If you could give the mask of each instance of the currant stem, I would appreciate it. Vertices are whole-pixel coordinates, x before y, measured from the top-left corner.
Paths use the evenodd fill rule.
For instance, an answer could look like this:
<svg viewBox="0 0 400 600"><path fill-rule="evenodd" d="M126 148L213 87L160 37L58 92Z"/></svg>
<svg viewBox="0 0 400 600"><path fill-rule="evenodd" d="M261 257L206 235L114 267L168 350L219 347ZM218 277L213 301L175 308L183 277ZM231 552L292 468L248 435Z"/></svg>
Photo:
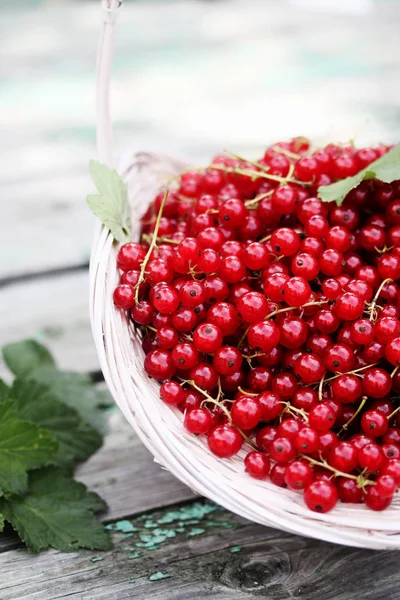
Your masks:
<svg viewBox="0 0 400 600"><path fill-rule="evenodd" d="M273 145L272 150L276 152L284 155L295 160L301 158L301 155L295 153L280 147L281 146L274 146Z"/></svg>
<svg viewBox="0 0 400 600"><path fill-rule="evenodd" d="M250 209L264 199L269 197L270 196L274 193L274 190L271 190L268 192L260 194L254 198L249 200L246 200L244 203L245 206ZM259 241L262 242L262 240Z"/></svg>
<svg viewBox="0 0 400 600"><path fill-rule="evenodd" d="M398 407L387 416L388 421L396 414L400 411L400 406Z"/></svg>
<svg viewBox="0 0 400 600"><path fill-rule="evenodd" d="M396 366L391 373L390 377L391 376L392 379L395 376L398 371L400 367L398 366Z"/></svg>
<svg viewBox="0 0 400 600"><path fill-rule="evenodd" d="M374 364L366 365L364 366L349 372L343 373L338 373L331 377L325 380L325 384L343 375L352 375L352 374L356 375L360 372L373 367L379 364L380 363L372 363Z"/></svg>
<svg viewBox="0 0 400 600"><path fill-rule="evenodd" d="M389 283L391 283L394 281L390 278L386 278L388 279L383 280L380 285L370 305L370 321L374 321L375 319L375 307L380 294L384 286Z"/></svg>
<svg viewBox="0 0 400 600"><path fill-rule="evenodd" d="M248 177L254 180L258 178L263 178L281 183L285 183L288 181L287 178L271 175L265 172L261 171L255 171L237 168L231 168L220 165L212 165L211 168L215 169L220 170L226 173L231 173Z"/></svg>
<svg viewBox="0 0 400 600"><path fill-rule="evenodd" d="M149 248L143 261L141 267L138 281L135 287L135 302L138 303L139 301L139 292L140 286L145 280L145 270L151 255L153 251L157 244L156 243L157 238L163 211L169 192L168 187L165 191L163 199L161 203L160 207L155 224L155 227L152 236L151 242Z"/></svg>
<svg viewBox="0 0 400 600"><path fill-rule="evenodd" d="M320 402L322 402L323 398L323 387L325 380L325 374L327 373L324 373L320 381L318 389L318 397Z"/></svg>
<svg viewBox="0 0 400 600"><path fill-rule="evenodd" d="M300 310L310 306L320 306L328 303L330 301L321 301L319 302L309 302L299 307L294 307L294 306L278 309L277 309L269 314L263 320L267 320L271 318L277 314L295 310Z"/></svg>
<svg viewBox="0 0 400 600"><path fill-rule="evenodd" d="M224 412L228 419L231 424L232 420L230 412L222 402L212 397L195 383L193 380L187 382L198 391L205 396L206 400L203 402L209 402L220 408ZM253 449L258 450L257 446L251 441L251 440L242 430L235 426L235 427L239 432L243 438Z"/></svg>
<svg viewBox="0 0 400 600"><path fill-rule="evenodd" d="M163 243L167 243L175 245L179 245L180 242L171 238L170 238L162 236L161 237L157 237L156 242L156 244ZM149 234L143 234L142 237L143 241L147 243L151 242L152 236Z"/></svg>
<svg viewBox="0 0 400 600"><path fill-rule="evenodd" d="M342 427L339 433L339 435L345 432L358 415L364 406L368 399L368 397L364 396L361 401L356 411L352 416Z"/></svg>
<svg viewBox="0 0 400 600"><path fill-rule="evenodd" d="M226 149L225 148L225 152L235 158L245 163L246 163L250 164L264 172L267 172L268 168L255 161L252 161L241 156L233 152Z"/></svg>
<svg viewBox="0 0 400 600"><path fill-rule="evenodd" d="M343 477L357 481L358 487L363 487L367 485L375 485L375 482L367 479L365 480L362 475L354 475L337 470L324 460L319 461L310 457L310 456L302 454L301 456L307 460L312 464L316 466L320 466L332 472L335 477Z"/></svg>
<svg viewBox="0 0 400 600"><path fill-rule="evenodd" d="M248 392L244 390L244 389L239 386L238 387L238 391L239 391L243 394L247 396L254 397L258 397L259 394Z"/></svg>

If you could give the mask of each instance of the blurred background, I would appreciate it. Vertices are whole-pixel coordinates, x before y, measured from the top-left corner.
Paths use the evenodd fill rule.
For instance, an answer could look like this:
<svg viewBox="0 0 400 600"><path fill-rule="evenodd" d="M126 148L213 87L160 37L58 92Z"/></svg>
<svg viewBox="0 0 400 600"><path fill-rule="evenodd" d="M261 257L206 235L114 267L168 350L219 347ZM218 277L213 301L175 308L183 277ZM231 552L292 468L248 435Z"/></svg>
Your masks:
<svg viewBox="0 0 400 600"><path fill-rule="evenodd" d="M112 80L112 111L117 150L129 149L163 151L200 164L225 147L255 157L268 143L300 134L319 140L346 141L355 137L361 141L395 141L400 139L400 0L126 0L119 22ZM88 160L95 157L95 57L101 14L98 0L0 0L0 197L2 206L0 268L0 338L2 342L29 335L48 343L64 367L92 370L98 368L88 321L87 269L94 221L85 204L85 194L92 189L88 174Z"/></svg>

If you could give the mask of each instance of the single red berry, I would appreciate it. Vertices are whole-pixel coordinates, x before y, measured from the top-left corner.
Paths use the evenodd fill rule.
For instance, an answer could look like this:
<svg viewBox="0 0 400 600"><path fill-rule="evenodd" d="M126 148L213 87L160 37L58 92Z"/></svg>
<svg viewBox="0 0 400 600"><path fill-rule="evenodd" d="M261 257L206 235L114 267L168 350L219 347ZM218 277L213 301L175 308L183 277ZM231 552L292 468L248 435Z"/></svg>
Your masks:
<svg viewBox="0 0 400 600"><path fill-rule="evenodd" d="M250 451L246 456L244 460L245 468L249 475L257 479L265 479L268 475L270 471L271 465L268 457L266 454L256 451Z"/></svg>
<svg viewBox="0 0 400 600"><path fill-rule="evenodd" d="M296 408L301 409L308 412L318 403L318 395L316 391L311 388L305 387L301 387L295 391L292 400L292 405Z"/></svg>
<svg viewBox="0 0 400 600"><path fill-rule="evenodd" d="M293 490L303 490L308 487L311 483L313 479L313 473L312 469L308 463L304 461L300 460L295 460L287 466L285 477L285 481L288 487Z"/></svg>
<svg viewBox="0 0 400 600"><path fill-rule="evenodd" d="M197 318L196 314L192 308L185 307L175 311L172 315L172 324L174 328L178 331L182 333L187 333L195 327L197 323Z"/></svg>
<svg viewBox="0 0 400 600"><path fill-rule="evenodd" d="M285 464L289 463L296 455L296 449L294 443L290 439L282 437L276 437L271 443L269 447L269 452L272 459L278 463Z"/></svg>
<svg viewBox="0 0 400 600"><path fill-rule="evenodd" d="M254 323L263 319L268 314L269 305L265 296L259 292L251 291L241 296L237 303L237 308L244 321L247 323Z"/></svg>
<svg viewBox="0 0 400 600"><path fill-rule="evenodd" d="M247 376L247 384L250 388L256 392L262 392L267 390L271 387L272 377L272 373L270 369L264 366L257 366L250 370Z"/></svg>
<svg viewBox="0 0 400 600"><path fill-rule="evenodd" d="M234 334L239 327L240 321L239 316L236 308L232 304L225 302L216 302L208 311L206 316L208 321L218 326L221 330L224 336Z"/></svg>
<svg viewBox="0 0 400 600"><path fill-rule="evenodd" d="M215 369L218 374L227 376L232 374L240 369L242 362L242 356L239 350L232 346L221 346L215 353L213 359L213 365Z"/></svg>
<svg viewBox="0 0 400 600"><path fill-rule="evenodd" d="M271 245L274 252L278 255L291 256L297 253L300 247L300 238L298 234L293 230L288 228L279 228L274 231L271 237Z"/></svg>
<svg viewBox="0 0 400 600"><path fill-rule="evenodd" d="M332 372L337 372L344 373L350 371L354 366L355 361L353 352L349 346L342 344L335 344L329 348L325 356L325 364L327 369Z"/></svg>
<svg viewBox="0 0 400 600"><path fill-rule="evenodd" d="M259 242L252 242L246 246L244 254L244 260L245 266L249 269L253 271L258 271L264 268L268 265L270 255L266 245Z"/></svg>
<svg viewBox="0 0 400 600"><path fill-rule="evenodd" d="M304 500L308 508L314 512L325 513L333 509L338 500L338 492L336 487L332 482L323 480L318 480L312 482L306 489L304 493Z"/></svg>
<svg viewBox="0 0 400 600"><path fill-rule="evenodd" d="M305 279L306 281L310 281L315 278L316 278L319 272L319 264L317 258L313 255L303 252L296 255L292 260L291 267L293 275Z"/></svg>
<svg viewBox="0 0 400 600"><path fill-rule="evenodd" d="M277 437L277 428L272 426L266 426L259 430L256 435L256 442L257 446L261 448L265 451L268 451L270 443Z"/></svg>
<svg viewBox="0 0 400 600"><path fill-rule="evenodd" d="M165 381L160 388L160 397L166 404L173 405L177 405L185 400L185 394L183 388L177 382L173 381Z"/></svg>
<svg viewBox="0 0 400 600"><path fill-rule="evenodd" d="M184 418L184 425L187 430L191 433L197 435L201 435L205 434L209 432L213 424L213 418L209 410L200 407L187 411Z"/></svg>
<svg viewBox="0 0 400 600"><path fill-rule="evenodd" d="M373 398L382 398L387 395L390 391L392 387L392 380L389 373L381 368L372 368L364 372L363 382L363 386L365 393L369 396Z"/></svg>
<svg viewBox="0 0 400 600"><path fill-rule="evenodd" d="M161 381L171 378L175 374L176 368L170 352L163 350L153 350L147 354L144 363L144 367L149 376Z"/></svg>
<svg viewBox="0 0 400 600"><path fill-rule="evenodd" d="M354 445L349 442L345 441L340 441L331 451L328 460L329 460L329 464L337 470L345 473L349 473L353 471L358 465L358 452Z"/></svg>
<svg viewBox="0 0 400 600"><path fill-rule="evenodd" d="M400 486L400 459L389 459L383 466L380 473L382 475L390 475L395 481L397 486Z"/></svg>
<svg viewBox="0 0 400 600"><path fill-rule="evenodd" d="M165 350L171 349L178 343L179 339L178 333L174 328L167 326L159 328L155 336L155 341L160 349Z"/></svg>
<svg viewBox="0 0 400 600"><path fill-rule="evenodd" d="M339 498L342 502L349 503L360 503L363 498L363 492L362 488L358 487L357 483L355 480L344 477L340 477L337 481L337 483Z"/></svg>
<svg viewBox="0 0 400 600"><path fill-rule="evenodd" d="M362 318L353 322L350 329L350 336L353 342L357 344L364 345L368 344L374 340L376 333L376 329L374 325L371 321L367 319Z"/></svg>
<svg viewBox="0 0 400 600"><path fill-rule="evenodd" d="M176 344L172 351L172 359L176 367L183 370L188 370L194 367L199 361L199 353L197 349L194 344L187 342L183 342Z"/></svg>
<svg viewBox="0 0 400 600"><path fill-rule="evenodd" d="M287 465L276 462L270 472L270 479L273 484L279 487L283 488L287 487L285 480L285 476Z"/></svg>
<svg viewBox="0 0 400 600"><path fill-rule="evenodd" d="M223 336L221 329L215 324L206 322L199 325L195 330L193 334L193 343L199 352L208 353L214 353L222 346Z"/></svg>
<svg viewBox="0 0 400 600"><path fill-rule="evenodd" d="M310 427L305 426L299 431L294 439L295 446L299 453L312 454L318 450L319 446L319 433Z"/></svg>
<svg viewBox="0 0 400 600"><path fill-rule="evenodd" d="M320 269L323 274L330 277L339 275L342 269L343 255L342 253L332 248L328 248L322 252L319 258Z"/></svg>
<svg viewBox="0 0 400 600"><path fill-rule="evenodd" d="M191 381L192 379L198 387L207 391L211 391L217 385L218 381L218 375L215 370L212 366L204 362L200 362L190 370L189 376Z"/></svg>
<svg viewBox="0 0 400 600"><path fill-rule="evenodd" d="M119 250L117 256L117 267L123 271L136 270L140 270L141 264L144 259L146 255L147 251L144 247L137 243L133 242L130 242L123 245Z"/></svg>
<svg viewBox="0 0 400 600"><path fill-rule="evenodd" d="M334 309L337 316L341 319L349 321L353 321L360 318L364 310L364 303L360 296L351 292L345 292L338 297L335 304Z"/></svg>
<svg viewBox="0 0 400 600"><path fill-rule="evenodd" d="M348 374L343 374L333 380L331 385L332 395L334 399L343 404L352 403L362 396L363 389L361 381L356 375Z"/></svg>
<svg viewBox="0 0 400 600"><path fill-rule="evenodd" d="M372 472L377 471L380 469L384 462L384 455L381 449L378 445L374 443L370 443L362 447L358 452L358 460L359 464L362 468Z"/></svg>
<svg viewBox="0 0 400 600"><path fill-rule="evenodd" d="M326 432L334 425L335 421L335 414L331 406L328 403L324 402L318 404L311 409L309 413L309 426L313 429L319 432Z"/></svg>
<svg viewBox="0 0 400 600"><path fill-rule="evenodd" d="M283 299L283 289L286 282L290 279L289 275L282 273L275 273L264 279L263 286L264 291L267 297L274 302L281 302Z"/></svg>
<svg viewBox="0 0 400 600"><path fill-rule="evenodd" d="M131 285L123 284L119 284L115 289L113 293L113 299L114 303L118 308L126 310L131 309L135 302L135 289Z"/></svg>
<svg viewBox="0 0 400 600"><path fill-rule="evenodd" d="M260 405L256 398L252 397L241 396L232 404L231 415L233 423L241 429L247 430L255 428L261 419L262 414L262 410Z"/></svg>
<svg viewBox="0 0 400 600"><path fill-rule="evenodd" d="M400 337L396 337L389 342L386 347L385 352L386 357L388 361L392 364L396 366L400 366Z"/></svg>
<svg viewBox="0 0 400 600"><path fill-rule="evenodd" d="M391 503L393 497L387 497L385 498L381 496L379 492L376 488L378 486L371 485L367 485L364 495L364 502L368 508L372 510L379 511L385 510Z"/></svg>
<svg viewBox="0 0 400 600"><path fill-rule="evenodd" d="M374 437L380 437L385 434L388 428L388 421L384 414L376 410L367 410L363 415L361 419L361 428L365 433Z"/></svg>
<svg viewBox="0 0 400 600"><path fill-rule="evenodd" d="M260 322L252 324L249 329L247 336L248 342L252 348L266 352L271 350L278 345L280 338L280 332L277 326L272 321L260 321Z"/></svg>
<svg viewBox="0 0 400 600"><path fill-rule="evenodd" d="M293 374L289 373L282 372L275 375L272 381L272 391L279 396L284 400L291 399L298 387L297 380Z"/></svg>
<svg viewBox="0 0 400 600"><path fill-rule="evenodd" d="M289 306L294 306L299 307L306 303L309 299L311 293L311 289L307 281L302 277L292 277L284 284L283 289L283 297Z"/></svg>
<svg viewBox="0 0 400 600"><path fill-rule="evenodd" d="M281 345L289 349L294 349L298 348L304 344L308 335L308 327L304 320L298 317L288 316L283 319L279 324L280 340Z"/></svg>
<svg viewBox="0 0 400 600"><path fill-rule="evenodd" d="M335 314L330 310L326 309L322 309L316 313L315 318L315 325L316 329L325 334L331 334L337 330L340 324L340 321L336 314Z"/></svg>
<svg viewBox="0 0 400 600"><path fill-rule="evenodd" d="M220 458L230 458L239 452L243 442L243 438L236 428L229 425L220 425L212 429L207 438L209 448L211 452Z"/></svg>

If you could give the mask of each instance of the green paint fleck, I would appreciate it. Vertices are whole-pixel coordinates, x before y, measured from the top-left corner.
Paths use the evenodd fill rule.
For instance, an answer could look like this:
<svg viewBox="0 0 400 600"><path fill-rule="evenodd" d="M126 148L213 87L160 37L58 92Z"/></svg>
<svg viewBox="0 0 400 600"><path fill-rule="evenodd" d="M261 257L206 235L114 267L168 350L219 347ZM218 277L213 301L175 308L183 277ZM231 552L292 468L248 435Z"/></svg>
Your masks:
<svg viewBox="0 0 400 600"><path fill-rule="evenodd" d="M205 529L201 528L193 528L187 533L188 537L191 537L203 534L204 532L205 534Z"/></svg>
<svg viewBox="0 0 400 600"><path fill-rule="evenodd" d="M241 546L233 546L230 548L230 552L232 553L236 553L241 552L242 548Z"/></svg>
<svg viewBox="0 0 400 600"><path fill-rule="evenodd" d="M319 568L318 567L315 571L315 573L319 574L320 572L321 574L321 569Z"/></svg>
<svg viewBox="0 0 400 600"><path fill-rule="evenodd" d="M90 560L94 563L99 561L103 561L104 559L104 557L94 557Z"/></svg>
<svg viewBox="0 0 400 600"><path fill-rule="evenodd" d="M128 558L129 559L133 559L140 558L142 554L141 552L137 551L135 551L135 552L129 555Z"/></svg>
<svg viewBox="0 0 400 600"><path fill-rule="evenodd" d="M127 551L131 551L135 550L135 548L131 546L126 546L122 548L122 550Z"/></svg>
<svg viewBox="0 0 400 600"><path fill-rule="evenodd" d="M130 521L126 520L123 520L107 525L106 528L115 531L123 533L129 533L138 531L139 530L135 527L133 525Z"/></svg>
<svg viewBox="0 0 400 600"><path fill-rule="evenodd" d="M210 503L204 503L196 502L191 505L185 506L176 511L169 511L159 519L157 521L158 524L165 524L172 523L175 521L181 522L184 521L189 521L195 519L201 519L213 512L217 510L221 510L221 508L214 504Z"/></svg>
<svg viewBox="0 0 400 600"><path fill-rule="evenodd" d="M159 571L149 576L149 580L152 581L157 581L168 578L171 576L167 573L163 573Z"/></svg>
<svg viewBox="0 0 400 600"><path fill-rule="evenodd" d="M150 519L149 518L146 522L145 520L144 527L147 528L153 528L157 527L157 523L156 523Z"/></svg>
<svg viewBox="0 0 400 600"><path fill-rule="evenodd" d="M179 528L175 528L175 532L178 533L184 533L185 530L184 527L177 527Z"/></svg>

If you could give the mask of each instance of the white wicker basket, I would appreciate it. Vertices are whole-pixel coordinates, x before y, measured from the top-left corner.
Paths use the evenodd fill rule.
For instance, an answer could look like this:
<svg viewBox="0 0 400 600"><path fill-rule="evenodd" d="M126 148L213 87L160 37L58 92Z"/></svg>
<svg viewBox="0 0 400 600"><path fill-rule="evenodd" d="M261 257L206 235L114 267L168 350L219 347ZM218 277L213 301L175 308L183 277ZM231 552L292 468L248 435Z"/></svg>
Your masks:
<svg viewBox="0 0 400 600"><path fill-rule="evenodd" d="M340 504L329 514L316 514L306 509L301 495L275 486L268 481L262 482L252 479L243 472L243 454L231 460L219 460L211 454L203 440L186 434L182 424L182 414L159 401L158 384L148 378L143 368L144 357L140 337L122 312L114 307L111 294L119 278L116 266L117 248L108 230L98 225L93 243L90 271L90 308L93 333L104 376L116 402L143 442L152 453L157 461L192 489L232 511L258 523L303 535L346 545L378 549L400 548L400 499L396 497L391 507L382 513L375 513L361 505ZM126 155L119 171L128 183L134 226L133 237L138 235L139 219L164 180L182 169L182 163L168 158L143 154L135 156ZM113 156L108 104L108 92L114 27L122 2L115 0L103 2L103 21L98 53L97 76L97 112L98 156L102 162L113 165Z"/></svg>

